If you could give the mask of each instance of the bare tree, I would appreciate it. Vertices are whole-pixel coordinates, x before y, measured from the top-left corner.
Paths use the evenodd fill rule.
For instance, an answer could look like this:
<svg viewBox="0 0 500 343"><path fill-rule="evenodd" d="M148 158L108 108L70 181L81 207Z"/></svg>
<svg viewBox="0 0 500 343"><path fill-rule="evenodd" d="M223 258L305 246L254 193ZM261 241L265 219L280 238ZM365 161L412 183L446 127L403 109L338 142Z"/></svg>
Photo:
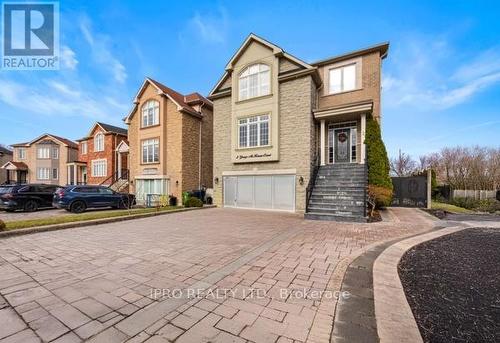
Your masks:
<svg viewBox="0 0 500 343"><path fill-rule="evenodd" d="M397 176L408 176L414 173L417 169L417 165L410 155L406 154L400 150L397 158L392 158L390 161L390 165L391 173Z"/></svg>

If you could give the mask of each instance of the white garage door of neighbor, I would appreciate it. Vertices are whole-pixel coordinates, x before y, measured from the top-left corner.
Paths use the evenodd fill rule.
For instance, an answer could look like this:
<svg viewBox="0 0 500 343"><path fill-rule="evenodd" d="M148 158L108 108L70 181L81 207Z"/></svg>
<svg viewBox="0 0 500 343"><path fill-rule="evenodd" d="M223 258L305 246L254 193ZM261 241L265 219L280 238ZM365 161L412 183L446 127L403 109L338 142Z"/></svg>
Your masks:
<svg viewBox="0 0 500 343"><path fill-rule="evenodd" d="M229 207L282 210L291 211L295 210L295 175L263 175L261 176L227 176L223 178L224 194L224 206Z"/></svg>

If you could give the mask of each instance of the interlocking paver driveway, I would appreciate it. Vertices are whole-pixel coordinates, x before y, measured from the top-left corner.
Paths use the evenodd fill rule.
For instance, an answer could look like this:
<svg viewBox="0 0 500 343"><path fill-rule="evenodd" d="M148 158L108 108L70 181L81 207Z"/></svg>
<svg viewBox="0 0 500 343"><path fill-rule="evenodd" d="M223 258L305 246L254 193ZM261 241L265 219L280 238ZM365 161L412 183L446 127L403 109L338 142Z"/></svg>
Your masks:
<svg viewBox="0 0 500 343"><path fill-rule="evenodd" d="M132 221L8 238L0 240L0 342L74 341L119 342L129 340L133 342L203 342L282 342L329 341L335 301L319 291L331 290L331 276L340 260L374 242L428 229L428 223L421 221L369 224L350 224L302 220L300 215L242 210L211 209L167 215ZM157 291L204 290L203 296L159 297ZM303 297L302 290L318 292Z"/></svg>

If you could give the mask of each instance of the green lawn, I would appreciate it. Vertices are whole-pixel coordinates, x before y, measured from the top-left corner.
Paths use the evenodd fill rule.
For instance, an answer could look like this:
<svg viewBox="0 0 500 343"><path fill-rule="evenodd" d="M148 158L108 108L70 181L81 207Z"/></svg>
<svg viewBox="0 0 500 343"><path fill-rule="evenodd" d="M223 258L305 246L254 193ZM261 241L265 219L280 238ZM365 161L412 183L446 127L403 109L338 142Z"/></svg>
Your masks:
<svg viewBox="0 0 500 343"><path fill-rule="evenodd" d="M467 214L474 213L474 211L453 205L445 203L438 202L433 200L431 204L431 208L437 210L441 210L453 213L458 213Z"/></svg>
<svg viewBox="0 0 500 343"><path fill-rule="evenodd" d="M127 210L118 210L96 211L88 212L80 214L73 214L69 213L66 215L57 215L52 217L35 219L5 222L7 230L11 230L49 225L92 220L99 219L118 217L156 212L176 211L182 207L164 207L159 209L153 208L142 208Z"/></svg>

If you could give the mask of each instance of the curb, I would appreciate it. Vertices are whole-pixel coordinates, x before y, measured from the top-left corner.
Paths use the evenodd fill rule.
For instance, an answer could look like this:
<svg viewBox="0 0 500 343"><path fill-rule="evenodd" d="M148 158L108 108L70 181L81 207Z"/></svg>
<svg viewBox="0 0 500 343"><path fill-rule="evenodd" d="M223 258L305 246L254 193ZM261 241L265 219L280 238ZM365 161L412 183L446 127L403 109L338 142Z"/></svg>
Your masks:
<svg viewBox="0 0 500 343"><path fill-rule="evenodd" d="M373 271L373 285L375 304L375 313L378 335L381 342L423 342L420 332L410 307L407 301L398 273L398 265L401 258L408 250L417 245L430 240L469 228L465 226L456 226L446 228L405 239L392 245L382 252L374 262Z"/></svg>
<svg viewBox="0 0 500 343"><path fill-rule="evenodd" d="M192 207L194 208L181 208L168 211L163 211L139 214L127 215L115 217L89 220L78 221L67 223L47 225L22 229L17 229L0 232L0 239L23 235L52 231L97 225L102 224L118 222L130 220L139 219L182 212L215 208L216 208L215 204L208 206L204 206L200 208Z"/></svg>

